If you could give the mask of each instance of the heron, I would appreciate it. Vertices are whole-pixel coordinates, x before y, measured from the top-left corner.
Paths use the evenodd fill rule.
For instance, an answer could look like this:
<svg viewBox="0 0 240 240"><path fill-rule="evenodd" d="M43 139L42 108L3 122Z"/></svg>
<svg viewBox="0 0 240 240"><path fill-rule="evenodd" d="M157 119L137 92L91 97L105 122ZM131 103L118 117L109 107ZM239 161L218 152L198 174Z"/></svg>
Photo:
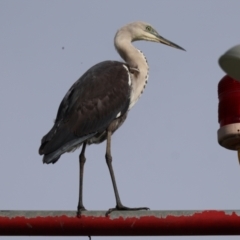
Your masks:
<svg viewBox="0 0 240 240"><path fill-rule="evenodd" d="M107 214L116 210L147 210L147 207L130 208L122 204L119 194L112 165L111 144L111 137L116 130L124 123L131 108L136 104L143 92L148 81L149 68L147 60L143 52L139 50L132 45L133 41L143 40L160 43L182 50L186 50L163 37L149 24L144 22L138 21L126 25L119 29L114 38L114 45L121 58L125 61L104 61L97 64L86 71L72 86L66 94L60 104L54 124L50 131L42 138L38 154L43 155L43 164L56 163L64 153L73 151L82 146L79 158L79 197L77 209L77 215L80 216L82 212L86 210L83 203L83 183L84 165L86 161L85 152L87 144L88 145L101 143L106 140L106 151L105 158L110 174L116 201L116 207L108 209Z"/></svg>

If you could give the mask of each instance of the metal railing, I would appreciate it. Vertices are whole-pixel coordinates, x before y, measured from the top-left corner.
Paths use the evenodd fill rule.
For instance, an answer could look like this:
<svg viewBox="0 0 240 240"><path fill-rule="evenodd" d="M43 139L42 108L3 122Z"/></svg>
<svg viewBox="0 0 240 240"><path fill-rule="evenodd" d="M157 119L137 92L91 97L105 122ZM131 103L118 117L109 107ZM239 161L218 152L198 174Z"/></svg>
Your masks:
<svg viewBox="0 0 240 240"><path fill-rule="evenodd" d="M221 210L207 210L203 211L117 211L105 216L105 211L85 211L80 218L76 217L76 212L72 211L0 211L0 236L188 236L219 235L240 235L240 210L227 211Z"/></svg>

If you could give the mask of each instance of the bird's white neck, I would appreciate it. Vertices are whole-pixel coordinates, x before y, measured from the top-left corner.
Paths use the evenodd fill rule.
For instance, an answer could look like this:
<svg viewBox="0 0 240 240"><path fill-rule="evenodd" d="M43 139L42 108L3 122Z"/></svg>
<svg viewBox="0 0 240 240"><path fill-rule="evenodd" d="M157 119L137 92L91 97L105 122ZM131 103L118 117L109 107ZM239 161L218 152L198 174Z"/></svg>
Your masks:
<svg viewBox="0 0 240 240"><path fill-rule="evenodd" d="M114 43L117 50L120 55L130 67L138 69L139 72L133 72L129 74L131 74L132 86L131 100L129 110L135 104L141 95L147 83L148 77L148 73L149 69L148 64L146 58L141 51L136 48L131 44L132 40L130 37L128 38L125 37L127 36L121 37L121 34L117 34L115 38L115 39Z"/></svg>

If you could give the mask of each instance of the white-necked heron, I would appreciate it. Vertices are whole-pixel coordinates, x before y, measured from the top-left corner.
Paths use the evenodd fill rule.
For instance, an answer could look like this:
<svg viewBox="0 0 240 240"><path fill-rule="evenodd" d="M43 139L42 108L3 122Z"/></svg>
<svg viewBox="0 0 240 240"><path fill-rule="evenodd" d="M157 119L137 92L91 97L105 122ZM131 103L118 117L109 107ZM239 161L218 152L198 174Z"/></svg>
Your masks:
<svg viewBox="0 0 240 240"><path fill-rule="evenodd" d="M148 80L148 64L146 58L143 53L132 45L132 41L143 40L166 44L167 45L179 49L184 50L183 48L160 36L156 30L149 24L142 22L133 22L123 27L117 31L114 40L114 44L116 49L125 62L113 61L106 61L98 63L85 72L73 85L66 94L59 107L54 125L50 131L42 138L39 154L43 155L43 162L48 164L57 162L57 161L63 153L72 151L82 145L82 149L79 157L80 169L79 192L78 215L85 209L82 199L83 179L83 174L84 164L86 160L85 155L86 144L100 143L107 139L106 156L105 154L106 162L110 172L116 200L116 207L108 210L107 214L114 210L140 210L149 208L128 208L121 203L116 183L112 166L111 145L111 136L124 122L130 109L135 105L144 90Z"/></svg>

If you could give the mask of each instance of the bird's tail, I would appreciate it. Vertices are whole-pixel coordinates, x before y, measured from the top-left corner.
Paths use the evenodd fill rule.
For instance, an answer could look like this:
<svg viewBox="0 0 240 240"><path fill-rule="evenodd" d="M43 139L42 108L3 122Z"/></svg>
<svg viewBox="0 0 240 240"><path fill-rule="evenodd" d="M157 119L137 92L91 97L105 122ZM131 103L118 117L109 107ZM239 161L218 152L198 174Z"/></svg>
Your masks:
<svg viewBox="0 0 240 240"><path fill-rule="evenodd" d="M81 137L82 138L77 138L64 144L63 146L53 152L46 154L44 154L43 159L43 163L48 163L46 164L52 163L56 163L63 153L71 151L72 149L76 149L77 146L82 143L86 140L90 138L96 134L94 133Z"/></svg>

